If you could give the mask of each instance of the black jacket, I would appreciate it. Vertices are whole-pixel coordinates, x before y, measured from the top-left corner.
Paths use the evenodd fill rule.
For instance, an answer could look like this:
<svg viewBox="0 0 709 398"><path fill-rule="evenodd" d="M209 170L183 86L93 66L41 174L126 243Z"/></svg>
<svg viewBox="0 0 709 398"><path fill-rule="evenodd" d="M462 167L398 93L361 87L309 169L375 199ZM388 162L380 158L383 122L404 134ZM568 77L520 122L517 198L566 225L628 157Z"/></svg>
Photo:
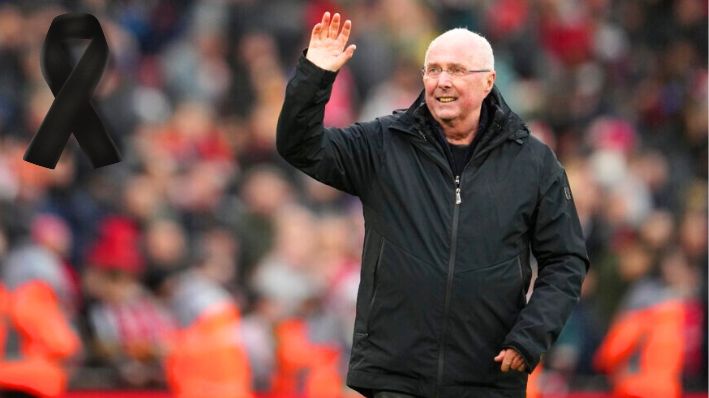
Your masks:
<svg viewBox="0 0 709 398"><path fill-rule="evenodd" d="M346 128L322 128L323 114L336 74L320 69L301 56L295 75L289 82L277 129L277 150L292 165L324 183L358 196L362 202L366 229L353 344L347 384L368 396L371 389L386 389L428 397L524 397L527 375L519 372L502 373L493 358L504 347L512 347L523 355L531 371L558 335L578 298L588 263L583 237L565 172L549 148L530 135L522 121L507 106L496 88L485 100L489 115L487 129L460 177L453 175L446 153L420 115L428 111L419 99L410 109L366 123L358 123ZM529 304L524 298L531 280L530 249L539 263L539 275Z"/></svg>

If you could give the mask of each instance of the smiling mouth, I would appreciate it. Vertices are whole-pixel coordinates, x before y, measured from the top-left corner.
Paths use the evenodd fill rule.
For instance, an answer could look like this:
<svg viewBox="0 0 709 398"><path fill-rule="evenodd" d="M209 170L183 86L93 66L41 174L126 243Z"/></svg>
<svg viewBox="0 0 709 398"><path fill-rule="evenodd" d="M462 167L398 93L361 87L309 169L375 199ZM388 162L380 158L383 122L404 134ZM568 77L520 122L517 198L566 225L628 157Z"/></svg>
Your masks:
<svg viewBox="0 0 709 398"><path fill-rule="evenodd" d="M438 97L437 100L442 103L449 103L454 101L457 99L454 97Z"/></svg>

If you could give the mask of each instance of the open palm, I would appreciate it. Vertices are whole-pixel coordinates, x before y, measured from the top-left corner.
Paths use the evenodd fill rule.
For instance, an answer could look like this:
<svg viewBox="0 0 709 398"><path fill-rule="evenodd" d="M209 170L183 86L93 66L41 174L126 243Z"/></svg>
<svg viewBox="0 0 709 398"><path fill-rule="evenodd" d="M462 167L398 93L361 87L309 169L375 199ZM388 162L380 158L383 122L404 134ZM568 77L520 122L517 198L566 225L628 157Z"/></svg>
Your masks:
<svg viewBox="0 0 709 398"><path fill-rule="evenodd" d="M351 30L351 21L347 19L344 23L340 32L340 14L336 13L331 18L329 12L324 12L321 22L317 23L313 28L306 56L307 59L320 68L331 71L337 71L353 56L356 46L352 44L346 47Z"/></svg>

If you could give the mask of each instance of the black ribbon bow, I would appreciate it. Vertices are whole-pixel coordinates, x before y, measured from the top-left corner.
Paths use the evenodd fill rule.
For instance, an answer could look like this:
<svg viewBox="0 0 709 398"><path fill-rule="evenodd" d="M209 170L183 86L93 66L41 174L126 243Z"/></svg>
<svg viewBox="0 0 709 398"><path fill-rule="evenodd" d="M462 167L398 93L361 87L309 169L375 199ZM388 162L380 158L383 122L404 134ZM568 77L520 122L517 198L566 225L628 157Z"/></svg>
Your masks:
<svg viewBox="0 0 709 398"><path fill-rule="evenodd" d="M41 66L43 74L55 98L37 133L30 144L24 156L24 160L48 168L53 169L58 161L69 137L73 131L77 141L82 149L88 156L94 167L100 167L119 162L121 158L116 146L91 103L90 99L106 65L109 53L108 46L99 22L93 15L87 14L67 13L55 17L50 26L43 45ZM66 39L91 39L90 43L75 67L72 66L70 49Z"/></svg>

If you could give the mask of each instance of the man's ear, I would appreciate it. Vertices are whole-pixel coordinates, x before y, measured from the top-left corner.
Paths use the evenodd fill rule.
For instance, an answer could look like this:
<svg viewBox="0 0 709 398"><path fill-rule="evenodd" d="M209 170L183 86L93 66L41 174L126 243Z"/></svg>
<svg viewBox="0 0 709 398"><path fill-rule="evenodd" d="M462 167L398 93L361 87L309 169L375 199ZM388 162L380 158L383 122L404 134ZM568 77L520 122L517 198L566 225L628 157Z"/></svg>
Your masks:
<svg viewBox="0 0 709 398"><path fill-rule="evenodd" d="M487 74L485 82L485 89L486 93L489 93L492 89L496 80L496 73L494 70Z"/></svg>

